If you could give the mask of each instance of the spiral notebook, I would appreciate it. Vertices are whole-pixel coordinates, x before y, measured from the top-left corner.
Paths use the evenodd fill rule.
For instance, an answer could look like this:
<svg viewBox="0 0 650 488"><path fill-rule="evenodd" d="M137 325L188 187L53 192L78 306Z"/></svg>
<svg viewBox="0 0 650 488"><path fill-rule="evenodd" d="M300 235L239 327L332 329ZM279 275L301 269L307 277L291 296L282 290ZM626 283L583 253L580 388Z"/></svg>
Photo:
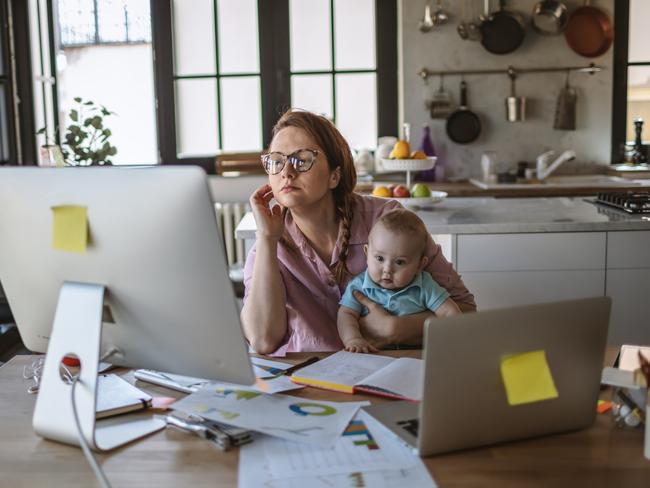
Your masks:
<svg viewBox="0 0 650 488"><path fill-rule="evenodd" d="M347 393L363 393L372 394L416 402L422 399L422 386L423 364L420 359L406 358L395 358L383 356L340 351L332 355L300 370L291 376L291 380L296 383L319 388Z"/></svg>

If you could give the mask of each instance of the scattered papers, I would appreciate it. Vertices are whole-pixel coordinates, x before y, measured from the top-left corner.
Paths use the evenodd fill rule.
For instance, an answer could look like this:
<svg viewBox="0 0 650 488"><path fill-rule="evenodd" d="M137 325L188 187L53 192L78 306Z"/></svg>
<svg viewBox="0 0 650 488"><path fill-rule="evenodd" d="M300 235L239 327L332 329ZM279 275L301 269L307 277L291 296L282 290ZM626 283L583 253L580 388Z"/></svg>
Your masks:
<svg viewBox="0 0 650 488"><path fill-rule="evenodd" d="M69 205L51 206L53 214L52 247L56 250L79 253L85 253L87 248L88 240L87 210L85 206Z"/></svg>
<svg viewBox="0 0 650 488"><path fill-rule="evenodd" d="M360 411L333 448L306 447L292 442L261 435L251 444L241 447L239 459L239 488L250 488L264 486L271 488L348 488L361 486L387 488L432 488L436 487L421 459L384 427L366 413Z"/></svg>
<svg viewBox="0 0 650 488"><path fill-rule="evenodd" d="M271 470L273 477L281 478L290 472L292 476L304 476L340 474L363 471L398 469L415 466L416 458L408 449L404 449L399 442L395 442L393 434L380 426L376 420L363 411L359 411L340 437L333 448L327 448L316 446L307 446L283 439L264 437L262 441L266 451L266 457L272 459Z"/></svg>
<svg viewBox="0 0 650 488"><path fill-rule="evenodd" d="M508 404L512 406L540 401L559 397L546 358L544 350L537 350L503 358L501 362L501 373L507 396Z"/></svg>
<svg viewBox="0 0 650 488"><path fill-rule="evenodd" d="M208 385L174 404L173 408L188 414L193 414L208 419L290 440L332 447L345 429L360 407L368 402L348 402L344 403L323 401L314 401L286 395L276 396L264 394L252 389L229 386Z"/></svg>

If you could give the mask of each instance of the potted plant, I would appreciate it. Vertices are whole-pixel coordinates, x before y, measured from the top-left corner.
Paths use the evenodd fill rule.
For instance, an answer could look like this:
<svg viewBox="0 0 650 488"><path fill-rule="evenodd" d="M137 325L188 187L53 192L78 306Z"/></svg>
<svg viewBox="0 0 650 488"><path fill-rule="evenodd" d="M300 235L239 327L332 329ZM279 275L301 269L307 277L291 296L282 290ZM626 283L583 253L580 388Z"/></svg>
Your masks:
<svg viewBox="0 0 650 488"><path fill-rule="evenodd" d="M66 129L61 151L66 165L81 166L112 165L111 157L117 154L117 148L111 145L109 139L112 134L111 130L104 125L104 118L115 114L102 105L98 105L91 101L76 97L73 101L77 104L71 109L68 115L70 122ZM36 134L47 134L46 128L42 127ZM48 145L43 147L52 147Z"/></svg>

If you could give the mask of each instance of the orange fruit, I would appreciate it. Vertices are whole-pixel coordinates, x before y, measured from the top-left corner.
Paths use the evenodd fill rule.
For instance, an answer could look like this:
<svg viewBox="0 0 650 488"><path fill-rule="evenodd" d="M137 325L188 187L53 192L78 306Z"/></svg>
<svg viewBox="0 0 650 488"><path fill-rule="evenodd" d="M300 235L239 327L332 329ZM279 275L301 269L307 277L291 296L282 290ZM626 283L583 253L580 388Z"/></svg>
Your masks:
<svg viewBox="0 0 650 488"><path fill-rule="evenodd" d="M392 193L390 189L385 186L378 186L373 190L372 195L374 196L388 198L392 197Z"/></svg>
<svg viewBox="0 0 650 488"><path fill-rule="evenodd" d="M411 153L411 159L415 159L419 160L428 158L427 157L426 155L423 151L419 150L418 150Z"/></svg>

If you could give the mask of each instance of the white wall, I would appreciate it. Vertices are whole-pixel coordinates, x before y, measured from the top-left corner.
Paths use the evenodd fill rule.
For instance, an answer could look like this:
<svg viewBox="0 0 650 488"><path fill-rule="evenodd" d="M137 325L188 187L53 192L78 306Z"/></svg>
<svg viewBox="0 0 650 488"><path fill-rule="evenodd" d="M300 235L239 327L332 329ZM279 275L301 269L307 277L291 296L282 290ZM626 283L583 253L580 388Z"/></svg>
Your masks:
<svg viewBox="0 0 650 488"><path fill-rule="evenodd" d="M105 125L112 130L111 143L118 148L118 154L112 158L115 164L135 164L156 163L158 159L154 93L152 49L150 44L136 44L134 45L109 45L74 48L66 48L64 52L65 60L58 59L59 77L59 103L60 119L67 115L75 97L89 99L106 107L118 115L105 118Z"/></svg>
<svg viewBox="0 0 650 488"><path fill-rule="evenodd" d="M576 162L567 163L558 172L575 172L593 170L595 165L610 164L611 115L613 48L599 58L583 58L569 48L563 36L540 36L528 27L525 40L519 49L508 55L494 55L486 51L480 43L462 40L456 30L464 0L443 1L444 7L450 10L453 16L449 23L423 34L416 28L424 13L424 0L401 0L400 50L401 106L403 121L412 123L412 140L419 145L422 124L430 123L435 147L447 153L447 175L463 177L480 175L479 159L482 152L489 149L497 151L498 169L503 170L516 167L518 161L534 161L535 156L548 149L575 149L578 155ZM529 118L526 122L510 123L505 121L504 99L509 95L509 81L506 75L474 76L467 77L470 108L481 116L484 128L479 139L470 145L457 145L447 139L444 120L431 120L425 108L422 94L423 82L417 73L424 67L433 70L483 69L506 68L509 64L518 67L543 67L585 65L592 62L606 67L605 71L592 75L573 73L571 78L578 91L577 131L557 131L552 128L557 95L564 84L565 73L523 74L517 81L517 95L528 97ZM537 0L508 0L506 7L524 14L527 22ZM444 86L451 91L456 106L459 100L459 77L446 77ZM592 3L613 15L614 0L598 0ZM566 1L570 11L582 5L583 1ZM439 78L429 79L431 89L438 89ZM471 0L478 12L483 0Z"/></svg>

